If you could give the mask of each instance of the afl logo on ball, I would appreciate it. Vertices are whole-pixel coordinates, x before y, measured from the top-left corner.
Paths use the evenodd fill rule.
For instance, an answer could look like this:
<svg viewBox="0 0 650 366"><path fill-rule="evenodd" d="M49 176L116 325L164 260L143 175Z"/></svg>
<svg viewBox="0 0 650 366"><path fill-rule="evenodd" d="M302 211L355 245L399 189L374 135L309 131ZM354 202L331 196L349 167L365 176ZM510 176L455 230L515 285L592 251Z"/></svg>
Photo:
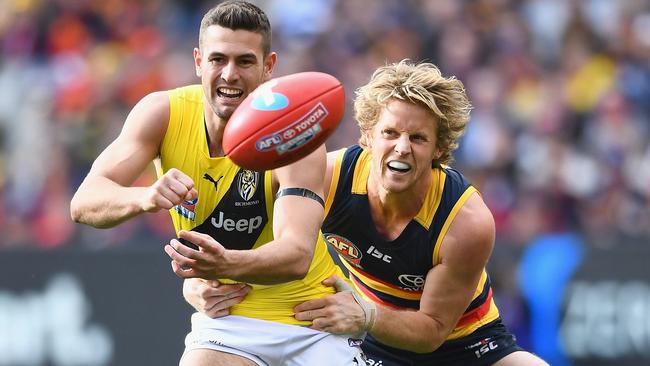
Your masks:
<svg viewBox="0 0 650 366"><path fill-rule="evenodd" d="M272 88L277 85L277 81L272 80L268 83L261 86L252 93L254 98L251 103L252 108L263 111L274 111L286 108L288 106L289 102L288 98L284 95L273 91Z"/></svg>
<svg viewBox="0 0 650 366"><path fill-rule="evenodd" d="M323 104L319 102L305 115L300 118L289 126L283 129L261 138L256 141L256 149L261 152L269 151L274 149L279 155L296 149L310 141L315 136L322 132L321 122L330 114Z"/></svg>

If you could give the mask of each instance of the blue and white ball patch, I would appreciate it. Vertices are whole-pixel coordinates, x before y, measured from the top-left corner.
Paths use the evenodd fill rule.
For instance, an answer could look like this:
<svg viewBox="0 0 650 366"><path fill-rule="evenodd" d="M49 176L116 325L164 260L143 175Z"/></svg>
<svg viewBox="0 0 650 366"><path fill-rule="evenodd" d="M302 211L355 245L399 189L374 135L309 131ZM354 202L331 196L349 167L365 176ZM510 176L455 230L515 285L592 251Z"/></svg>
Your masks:
<svg viewBox="0 0 650 366"><path fill-rule="evenodd" d="M271 82L260 87L256 90L253 93L254 98L251 103L251 107L257 110L264 111L274 111L283 109L287 107L289 103L289 99L284 95L273 91L272 88L277 85L277 82Z"/></svg>

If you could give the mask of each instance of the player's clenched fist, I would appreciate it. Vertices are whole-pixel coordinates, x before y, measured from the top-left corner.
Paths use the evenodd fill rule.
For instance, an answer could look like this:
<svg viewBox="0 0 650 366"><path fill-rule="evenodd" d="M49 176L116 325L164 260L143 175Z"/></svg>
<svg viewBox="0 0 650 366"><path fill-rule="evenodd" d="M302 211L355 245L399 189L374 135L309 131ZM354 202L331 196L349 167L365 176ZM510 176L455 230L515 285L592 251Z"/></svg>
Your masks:
<svg viewBox="0 0 650 366"><path fill-rule="evenodd" d="M144 212L155 212L164 209L169 209L187 200L191 200L198 197L198 193L194 187L194 183L192 179L178 169L172 168L162 176L152 185L147 190L142 205Z"/></svg>

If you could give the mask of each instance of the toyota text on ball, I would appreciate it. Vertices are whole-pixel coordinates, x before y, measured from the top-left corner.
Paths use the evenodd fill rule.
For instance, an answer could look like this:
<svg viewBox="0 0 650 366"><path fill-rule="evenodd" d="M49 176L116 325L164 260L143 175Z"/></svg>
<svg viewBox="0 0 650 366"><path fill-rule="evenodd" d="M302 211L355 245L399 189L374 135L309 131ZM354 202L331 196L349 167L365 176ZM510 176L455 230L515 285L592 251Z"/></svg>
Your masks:
<svg viewBox="0 0 650 366"><path fill-rule="evenodd" d="M318 103L314 108L294 123L283 129L261 138L256 143L256 149L261 152L275 149L280 154L297 148L303 145L311 139L323 129L319 125L329 114L327 110L322 103Z"/></svg>

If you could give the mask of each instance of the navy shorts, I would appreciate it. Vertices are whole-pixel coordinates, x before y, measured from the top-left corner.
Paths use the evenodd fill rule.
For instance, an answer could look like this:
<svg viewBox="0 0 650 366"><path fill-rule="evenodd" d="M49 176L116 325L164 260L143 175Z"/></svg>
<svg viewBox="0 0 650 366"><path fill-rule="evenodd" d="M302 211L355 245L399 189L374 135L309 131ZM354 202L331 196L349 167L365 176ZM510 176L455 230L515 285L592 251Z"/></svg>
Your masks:
<svg viewBox="0 0 650 366"><path fill-rule="evenodd" d="M420 354L398 349L381 344L371 336L367 336L361 347L367 357L367 366L425 366L429 365L462 366L489 366L503 358L509 354L523 349L516 344L516 337L508 331L501 321L498 319L478 329L471 334L461 338L444 342L437 350L431 353Z"/></svg>

